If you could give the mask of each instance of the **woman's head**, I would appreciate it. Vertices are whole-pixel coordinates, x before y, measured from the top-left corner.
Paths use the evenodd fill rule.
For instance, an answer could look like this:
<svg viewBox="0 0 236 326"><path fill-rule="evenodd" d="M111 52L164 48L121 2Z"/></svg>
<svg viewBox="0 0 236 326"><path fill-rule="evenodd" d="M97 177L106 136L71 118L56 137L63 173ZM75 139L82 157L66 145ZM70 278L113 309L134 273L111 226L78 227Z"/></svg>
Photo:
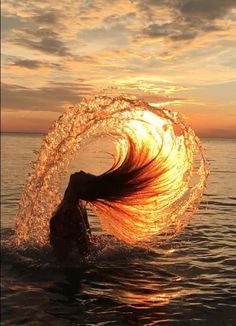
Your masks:
<svg viewBox="0 0 236 326"><path fill-rule="evenodd" d="M89 192L90 184L93 183L96 176L93 175L85 172L84 171L80 171L73 174L70 177L68 188L72 191L75 196L81 199Z"/></svg>

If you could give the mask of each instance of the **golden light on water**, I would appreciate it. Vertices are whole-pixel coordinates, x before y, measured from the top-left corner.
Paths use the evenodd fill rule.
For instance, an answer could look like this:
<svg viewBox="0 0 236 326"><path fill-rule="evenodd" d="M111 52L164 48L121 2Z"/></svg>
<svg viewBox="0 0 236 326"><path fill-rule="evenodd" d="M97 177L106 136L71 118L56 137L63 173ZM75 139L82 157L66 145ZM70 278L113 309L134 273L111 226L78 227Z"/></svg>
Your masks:
<svg viewBox="0 0 236 326"><path fill-rule="evenodd" d="M95 98L83 100L78 106L68 109L54 124L43 142L37 161L33 164L33 168L24 188L16 220L16 243L21 244L27 242L45 244L48 239L48 222L61 199L60 190L61 183L66 172L70 161L78 150L90 137L106 135L112 139L116 147L116 155L114 165L119 166L125 160L132 147L132 161L135 168L139 168L152 160L152 162L140 177L149 180L142 189L134 194L107 206L99 203L91 203L91 207L99 218L103 229L117 238L133 245L148 247L164 242L179 233L187 224L198 208L206 183L208 172L206 161L200 142L191 128L187 127L178 113L158 108L154 108L144 101L126 97L112 97L100 96Z"/></svg>

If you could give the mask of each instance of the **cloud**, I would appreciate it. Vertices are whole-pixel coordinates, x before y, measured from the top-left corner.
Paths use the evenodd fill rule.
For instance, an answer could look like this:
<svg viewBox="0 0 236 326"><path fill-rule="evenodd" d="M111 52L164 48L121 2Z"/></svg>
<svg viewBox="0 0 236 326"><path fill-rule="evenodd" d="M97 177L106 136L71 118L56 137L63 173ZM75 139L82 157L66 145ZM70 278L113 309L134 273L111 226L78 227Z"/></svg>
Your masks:
<svg viewBox="0 0 236 326"><path fill-rule="evenodd" d="M128 45L127 30L126 25L121 23L115 23L117 24L106 26L101 25L101 27L91 28L82 29L79 34L79 37L88 42L92 41L96 43L100 44L100 47L104 48L103 41L108 42L108 40L111 47L115 45L119 48L122 46ZM105 46L108 46L107 42Z"/></svg>
<svg viewBox="0 0 236 326"><path fill-rule="evenodd" d="M92 0L81 0L79 3L79 12L82 14L87 14L92 11L92 12L96 12L101 10L103 7L103 1L96 1L96 2Z"/></svg>
<svg viewBox="0 0 236 326"><path fill-rule="evenodd" d="M177 2L176 1L177 7L177 8L181 13L183 17L187 20L191 20L194 18L199 18L202 20L204 19L209 20L213 20L224 16L228 13L230 9L236 7L236 3L235 0L185 0L181 0Z"/></svg>
<svg viewBox="0 0 236 326"><path fill-rule="evenodd" d="M78 80L78 84L74 83L60 83L52 82L47 86L36 89L33 89L17 85L7 84L2 84L2 106L3 110L8 111L28 110L51 111L61 111L63 106L68 104L75 104L80 101L81 97L92 92L92 88L91 85L82 82Z"/></svg>
<svg viewBox="0 0 236 326"><path fill-rule="evenodd" d="M31 1L26 1L23 6L20 4L16 12L12 2L8 0L5 5L6 7L3 14L3 26L5 30L4 41L19 46L49 54L55 55L60 57L71 56L70 49L66 46L67 41L61 37L61 32L66 29L64 22L68 18L61 9L53 9L42 7L40 7L40 4L31 3Z"/></svg>
<svg viewBox="0 0 236 326"><path fill-rule="evenodd" d="M38 11L38 15L35 15L33 18L35 21L36 22L40 24L54 25L58 23L58 19L61 15L61 12L54 10L50 10L52 11L43 12L45 11Z"/></svg>
<svg viewBox="0 0 236 326"><path fill-rule="evenodd" d="M103 21L104 23L113 25L114 24L127 23L131 22L136 16L136 13L134 12L129 12L127 13L122 15L114 14L107 16L103 19Z"/></svg>
<svg viewBox="0 0 236 326"><path fill-rule="evenodd" d="M152 24L148 25L148 27L143 30L144 37L147 37L153 39L166 38L172 41L186 41L195 39L197 37L206 33L218 31L223 31L225 27L217 25L211 25L207 23L204 24L203 22L201 26L196 26L193 24L188 24L185 22L172 21L174 22L162 24Z"/></svg>
<svg viewBox="0 0 236 326"><path fill-rule="evenodd" d="M217 18L225 16L231 9L236 7L235 0L148 0L144 1L140 0L134 0L134 1L142 11L149 13L153 12L153 10L162 8L163 7L169 8L175 14L179 13L185 20L191 20L195 17L202 19L213 20Z"/></svg>
<svg viewBox="0 0 236 326"><path fill-rule="evenodd" d="M6 33L13 29L19 28L24 26L24 22L18 17L17 16L13 16L3 15L1 19L1 25L3 34L4 33Z"/></svg>
<svg viewBox="0 0 236 326"><path fill-rule="evenodd" d="M187 40L189 40L195 38L198 34L197 30L191 29L184 29L181 25L174 23L169 23L165 24L150 24L144 31L144 35L145 35L151 38L159 38L166 37L174 41Z"/></svg>
<svg viewBox="0 0 236 326"><path fill-rule="evenodd" d="M38 50L46 53L53 54L59 56L67 56L71 55L69 50L61 39L58 33L48 28L41 28L34 30L28 28L28 29L24 28L20 33L20 36L16 36L15 39L12 40L15 44L33 49L34 50Z"/></svg>
<svg viewBox="0 0 236 326"><path fill-rule="evenodd" d="M142 40L165 38L174 42L192 40L199 36L212 32L225 30L229 27L227 23L223 24L222 19L229 23L234 18L226 15L230 13L232 8L236 7L236 3L235 0L207 0L209 1L201 0L165 0L159 1L153 0L149 0L144 3L140 1L136 1L141 11L145 13L146 17L149 17L150 23L143 29L142 34L138 36L137 40ZM167 22L156 13L163 8L169 16Z"/></svg>
<svg viewBox="0 0 236 326"><path fill-rule="evenodd" d="M55 68L60 69L60 64L50 63L44 62L37 60L24 59L20 59L18 60L17 60L13 63L9 65L11 66L15 66L30 69L51 68Z"/></svg>

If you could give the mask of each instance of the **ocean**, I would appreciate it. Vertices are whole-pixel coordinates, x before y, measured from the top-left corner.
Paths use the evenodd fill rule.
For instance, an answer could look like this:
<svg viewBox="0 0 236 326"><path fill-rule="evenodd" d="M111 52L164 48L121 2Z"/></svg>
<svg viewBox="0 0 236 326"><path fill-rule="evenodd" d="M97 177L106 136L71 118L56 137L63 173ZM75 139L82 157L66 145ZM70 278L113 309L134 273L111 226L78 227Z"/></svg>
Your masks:
<svg viewBox="0 0 236 326"><path fill-rule="evenodd" d="M30 162L36 158L42 140L43 134L2 133L1 224L2 264L1 282L2 286L2 325L79 325L83 326L104 325L122 326L135 325L149 326L160 325L193 325L232 326L236 325L236 140L228 139L202 139L203 145L210 163L210 176L200 208L188 227L176 238L167 244L149 251L125 245L108 236L104 235L95 216L89 210L89 217L93 232L101 235L101 243L99 249L90 260L65 268L56 263L50 247L40 248L27 248L20 250L11 244L11 239L14 235L14 220L21 193L29 168ZM70 171L86 170L90 172L102 171L109 166L110 160L100 149L97 153L92 150L80 154L80 160L71 164Z"/></svg>

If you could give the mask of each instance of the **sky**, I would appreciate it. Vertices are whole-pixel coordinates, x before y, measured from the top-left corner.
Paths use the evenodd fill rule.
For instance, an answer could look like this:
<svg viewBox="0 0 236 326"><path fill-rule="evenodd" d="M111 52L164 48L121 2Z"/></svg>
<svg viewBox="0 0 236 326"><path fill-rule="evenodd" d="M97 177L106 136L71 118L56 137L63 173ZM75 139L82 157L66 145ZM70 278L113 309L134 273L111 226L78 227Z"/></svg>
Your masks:
<svg viewBox="0 0 236 326"><path fill-rule="evenodd" d="M2 131L27 132L47 132L51 124L63 111L66 107L76 104L85 96L101 93L113 88L118 92L134 94L156 105L181 112L200 137L215 137L232 138L236 137L236 0L95 0L49 0L45 1L27 0L22 1L4 0L2 7Z"/></svg>

